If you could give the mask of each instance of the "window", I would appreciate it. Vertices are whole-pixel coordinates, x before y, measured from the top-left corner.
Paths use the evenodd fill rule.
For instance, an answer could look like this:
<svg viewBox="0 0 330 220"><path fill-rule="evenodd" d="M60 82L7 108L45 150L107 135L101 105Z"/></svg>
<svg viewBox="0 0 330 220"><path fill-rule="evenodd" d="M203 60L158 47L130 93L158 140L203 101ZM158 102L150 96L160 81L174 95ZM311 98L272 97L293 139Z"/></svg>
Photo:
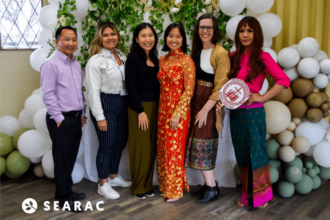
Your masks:
<svg viewBox="0 0 330 220"><path fill-rule="evenodd" d="M38 15L41 8L41 0L0 0L0 28L1 38L0 45L1 49L33 49L40 48L37 37L38 34L41 29L41 26L38 20Z"/></svg>

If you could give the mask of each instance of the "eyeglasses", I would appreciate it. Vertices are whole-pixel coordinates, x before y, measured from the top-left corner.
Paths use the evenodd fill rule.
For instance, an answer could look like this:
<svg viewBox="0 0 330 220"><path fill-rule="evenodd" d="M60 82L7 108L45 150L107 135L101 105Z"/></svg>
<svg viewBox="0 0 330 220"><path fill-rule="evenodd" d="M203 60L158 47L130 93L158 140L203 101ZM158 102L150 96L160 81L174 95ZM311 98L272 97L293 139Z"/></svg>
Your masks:
<svg viewBox="0 0 330 220"><path fill-rule="evenodd" d="M200 26L200 30L204 31L205 28L208 32L209 32L213 30L213 26Z"/></svg>

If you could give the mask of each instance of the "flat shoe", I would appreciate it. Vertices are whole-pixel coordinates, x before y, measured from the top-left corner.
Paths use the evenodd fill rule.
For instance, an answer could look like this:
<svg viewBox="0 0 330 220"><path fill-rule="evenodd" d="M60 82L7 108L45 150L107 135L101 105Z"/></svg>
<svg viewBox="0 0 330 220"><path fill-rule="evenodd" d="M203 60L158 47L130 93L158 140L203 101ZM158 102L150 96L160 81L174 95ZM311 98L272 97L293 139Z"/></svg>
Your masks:
<svg viewBox="0 0 330 220"><path fill-rule="evenodd" d="M176 202L180 199L172 199L170 198L165 201L169 203Z"/></svg>

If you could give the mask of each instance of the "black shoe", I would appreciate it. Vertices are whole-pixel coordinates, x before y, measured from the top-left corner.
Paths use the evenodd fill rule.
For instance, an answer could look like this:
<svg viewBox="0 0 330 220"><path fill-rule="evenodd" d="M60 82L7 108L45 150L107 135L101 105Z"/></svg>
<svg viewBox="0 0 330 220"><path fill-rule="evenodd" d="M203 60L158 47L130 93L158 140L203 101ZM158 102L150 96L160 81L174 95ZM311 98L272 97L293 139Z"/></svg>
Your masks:
<svg viewBox="0 0 330 220"><path fill-rule="evenodd" d="M137 194L133 195L133 196L138 199L143 200L147 199L147 198L146 194Z"/></svg>
<svg viewBox="0 0 330 220"><path fill-rule="evenodd" d="M196 201L196 203L207 203L219 199L220 194L220 190L218 186L218 182L216 180L216 186L214 187L206 186L206 189L203 194L201 194L199 198Z"/></svg>
<svg viewBox="0 0 330 220"><path fill-rule="evenodd" d="M154 197L155 195L155 191L153 190L151 190L145 193L147 194L144 194L148 197Z"/></svg>
<svg viewBox="0 0 330 220"><path fill-rule="evenodd" d="M62 209L61 210L66 211L80 213L78 212L83 212L83 207L82 209L81 205L78 205L75 210L74 204L74 200L69 200L67 201L61 201L60 200L59 205ZM67 202L68 203L70 208L68 208L68 207L65 203ZM66 205L65 209L63 210L63 206Z"/></svg>
<svg viewBox="0 0 330 220"><path fill-rule="evenodd" d="M198 190L196 191L191 193L192 197L193 196L199 197L207 188L205 183L204 186L203 186Z"/></svg>
<svg viewBox="0 0 330 220"><path fill-rule="evenodd" d="M73 192L72 199L75 200L80 200L85 198L86 197L85 193L79 193ZM59 196L57 195L55 195L55 199L59 199Z"/></svg>

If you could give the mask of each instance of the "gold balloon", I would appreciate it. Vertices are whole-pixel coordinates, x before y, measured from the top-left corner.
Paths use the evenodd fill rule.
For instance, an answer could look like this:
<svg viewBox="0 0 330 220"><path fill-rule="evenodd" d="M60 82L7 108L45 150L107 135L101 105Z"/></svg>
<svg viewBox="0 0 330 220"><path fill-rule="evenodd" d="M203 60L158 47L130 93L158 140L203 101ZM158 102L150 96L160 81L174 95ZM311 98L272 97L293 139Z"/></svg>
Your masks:
<svg viewBox="0 0 330 220"><path fill-rule="evenodd" d="M310 80L302 78L297 78L292 84L292 90L295 96L296 95L298 97L303 98L305 97L313 91L314 87L313 82Z"/></svg>
<svg viewBox="0 0 330 220"><path fill-rule="evenodd" d="M285 104L289 102L293 97L293 93L291 87L287 88L289 89L284 89L277 95L273 97L274 100L279 101Z"/></svg>
<svg viewBox="0 0 330 220"><path fill-rule="evenodd" d="M308 139L306 137L302 136L297 136L299 137L294 138L292 142L292 147L295 151L296 152L300 153L304 153L308 151L310 148L310 143Z"/></svg>
<svg viewBox="0 0 330 220"><path fill-rule="evenodd" d="M289 102L288 107L290 111L293 118L300 118L304 116L308 108L308 107L304 99L300 98L294 98Z"/></svg>
<svg viewBox="0 0 330 220"><path fill-rule="evenodd" d="M323 117L323 112L318 108L312 108L308 109L308 110L306 114L307 119L311 122L315 123L320 121Z"/></svg>
<svg viewBox="0 0 330 220"><path fill-rule="evenodd" d="M325 118L329 116L329 112L328 111L323 113L323 118Z"/></svg>
<svg viewBox="0 0 330 220"><path fill-rule="evenodd" d="M306 99L306 102L309 107L316 108L320 107L323 103L323 99L321 94L318 92L314 92L310 94L309 94Z"/></svg>
<svg viewBox="0 0 330 220"><path fill-rule="evenodd" d="M329 109L329 107L327 103L325 103L320 106L322 107L320 107L323 112L327 112Z"/></svg>
<svg viewBox="0 0 330 220"><path fill-rule="evenodd" d="M328 102L329 101L329 97L326 93L322 92L320 92L321 95L323 100L323 104L324 102Z"/></svg>

